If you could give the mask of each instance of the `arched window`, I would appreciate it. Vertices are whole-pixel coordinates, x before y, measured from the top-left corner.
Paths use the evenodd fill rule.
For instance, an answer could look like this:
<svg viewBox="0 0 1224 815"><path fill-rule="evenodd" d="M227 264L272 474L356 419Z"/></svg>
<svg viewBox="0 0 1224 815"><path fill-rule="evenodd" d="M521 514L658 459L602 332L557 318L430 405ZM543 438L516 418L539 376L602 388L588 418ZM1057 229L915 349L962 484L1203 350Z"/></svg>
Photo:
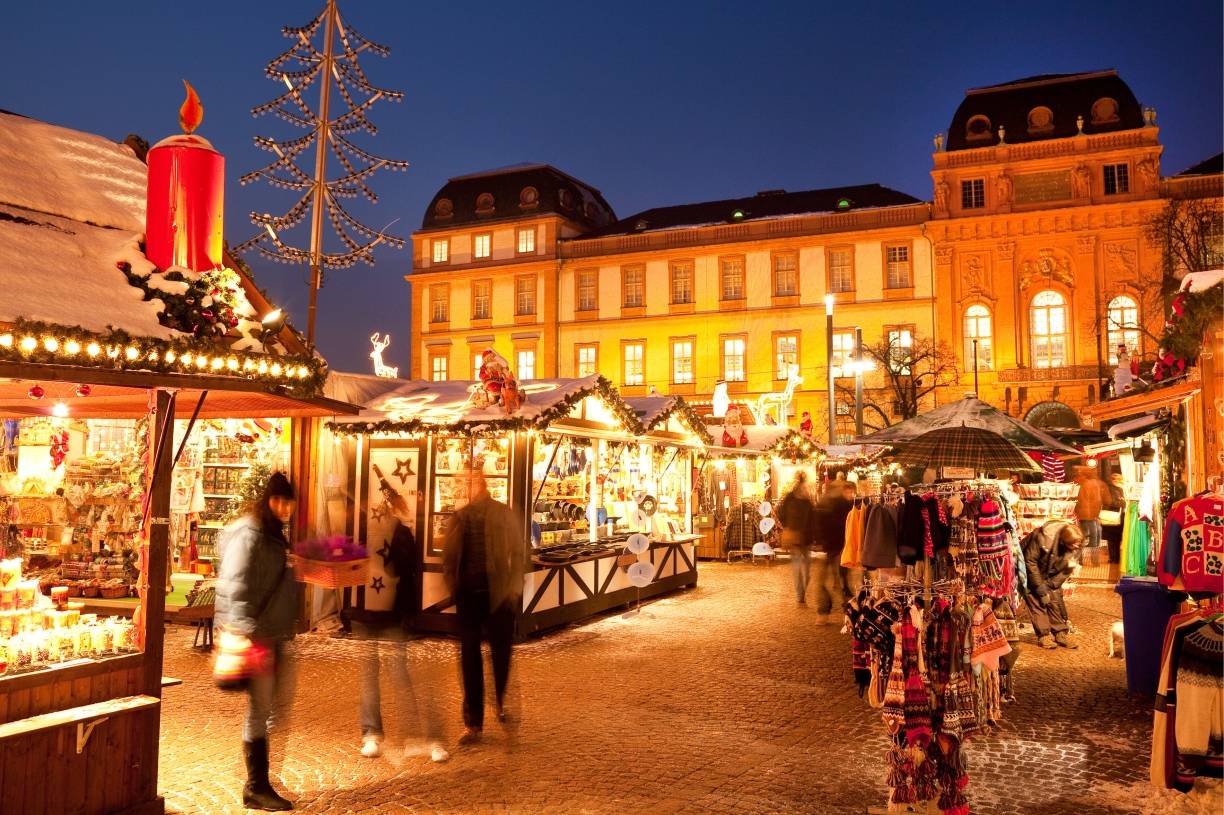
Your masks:
<svg viewBox="0 0 1224 815"><path fill-rule="evenodd" d="M992 349L992 320L990 311L985 305L973 304L966 309L964 321L964 333L965 347L964 356L967 370L973 370L976 344L976 361L979 370L991 370L993 358Z"/></svg>
<svg viewBox="0 0 1224 815"><path fill-rule="evenodd" d="M1110 365L1117 365L1119 346L1125 345L1132 358L1138 354L1140 335L1139 331L1138 304L1131 296L1120 295L1113 298L1108 305L1106 315L1106 331L1109 360Z"/></svg>
<svg viewBox="0 0 1224 815"><path fill-rule="evenodd" d="M1068 324L1066 302L1062 294L1052 290L1045 290L1037 294L1031 301L1029 327L1030 331L1032 366L1038 368L1056 368L1068 364Z"/></svg>

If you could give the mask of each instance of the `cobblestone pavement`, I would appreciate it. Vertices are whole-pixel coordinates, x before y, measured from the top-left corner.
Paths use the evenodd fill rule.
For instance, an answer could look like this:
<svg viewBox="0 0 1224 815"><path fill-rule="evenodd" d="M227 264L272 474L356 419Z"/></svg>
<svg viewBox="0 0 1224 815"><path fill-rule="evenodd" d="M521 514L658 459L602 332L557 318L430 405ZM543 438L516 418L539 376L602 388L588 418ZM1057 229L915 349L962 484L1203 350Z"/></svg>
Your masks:
<svg viewBox="0 0 1224 815"><path fill-rule="evenodd" d="M698 588L526 643L516 650L511 704L522 724L508 733L490 721L482 745L453 749L452 760L440 765L415 757L397 767L386 760L359 756L357 660L370 644L315 635L299 638L300 679L281 777L300 811L314 813L860 813L885 801L883 729L879 717L859 699L850 676L848 640L832 625L817 626L813 610L795 607L786 566L703 564ZM1106 628L1121 615L1117 596L1106 590L1081 590L1070 604L1073 620L1082 630L1080 651L1042 652L1028 641L1016 669L1018 702L1007 707L1000 731L969 744L972 812L984 815L1102 815L1154 811L1146 776L1151 717L1148 706L1127 698L1123 662L1106 658ZM170 812L214 815L241 812L240 723L245 697L216 691L210 682L208 658L190 649L190 630L177 629L167 637L165 674L186 680L166 693L161 744L161 786ZM451 641L430 639L411 643L410 668L450 723L451 742L460 733L457 650ZM391 693L384 683L384 708L393 707ZM383 709L390 727L395 711Z"/></svg>

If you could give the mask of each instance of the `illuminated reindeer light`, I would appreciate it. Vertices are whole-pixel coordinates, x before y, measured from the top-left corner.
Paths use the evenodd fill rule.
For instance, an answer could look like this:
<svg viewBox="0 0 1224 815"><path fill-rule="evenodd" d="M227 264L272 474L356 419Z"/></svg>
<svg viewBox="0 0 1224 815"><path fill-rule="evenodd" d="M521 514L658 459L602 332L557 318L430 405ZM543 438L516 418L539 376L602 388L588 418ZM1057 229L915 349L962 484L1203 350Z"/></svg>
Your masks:
<svg viewBox="0 0 1224 815"><path fill-rule="evenodd" d="M393 378L398 377L398 366L386 366L383 361L383 352L390 344L391 340L389 333L380 339L380 333L376 332L370 338L373 348L370 356L373 361L376 375L380 377Z"/></svg>
<svg viewBox="0 0 1224 815"><path fill-rule="evenodd" d="M797 365L790 365L785 390L781 393L765 393L757 399L757 415L763 419L768 416L777 420L777 424L785 426L788 422L788 410L794 391L803 381ZM771 410L777 412L772 414Z"/></svg>

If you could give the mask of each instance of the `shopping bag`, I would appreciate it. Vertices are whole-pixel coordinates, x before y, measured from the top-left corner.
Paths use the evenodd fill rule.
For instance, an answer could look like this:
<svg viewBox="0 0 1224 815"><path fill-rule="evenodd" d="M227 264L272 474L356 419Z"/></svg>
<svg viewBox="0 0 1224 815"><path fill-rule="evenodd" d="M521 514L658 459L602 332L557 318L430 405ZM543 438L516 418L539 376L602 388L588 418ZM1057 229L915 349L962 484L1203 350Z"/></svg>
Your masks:
<svg viewBox="0 0 1224 815"><path fill-rule="evenodd" d="M271 651L267 646L252 641L246 637L223 628L219 631L216 641L216 654L213 666L213 679L219 689L229 691L245 690L251 678L267 673L271 668Z"/></svg>

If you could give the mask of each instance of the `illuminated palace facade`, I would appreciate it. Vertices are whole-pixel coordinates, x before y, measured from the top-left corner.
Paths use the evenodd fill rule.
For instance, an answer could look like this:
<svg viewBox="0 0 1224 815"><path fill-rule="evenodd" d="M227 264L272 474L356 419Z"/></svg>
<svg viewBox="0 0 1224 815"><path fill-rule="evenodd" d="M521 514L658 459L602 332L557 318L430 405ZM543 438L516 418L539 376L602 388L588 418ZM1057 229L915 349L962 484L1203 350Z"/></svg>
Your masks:
<svg viewBox="0 0 1224 815"><path fill-rule="evenodd" d="M1214 164L1193 175L1163 178L1155 120L1114 72L1042 77L968 91L945 136L936 137L931 203L876 184L798 192L767 190L748 197L652 209L619 220L597 189L548 165L524 165L453 178L435 195L413 240L411 375L423 379L473 379L482 350L492 347L508 359L521 380L603 374L627 394L679 394L696 403L708 401L717 381L726 382L733 400L752 406L764 394L792 391L791 416L809 412L820 436L827 423L826 295L831 295L834 328L831 358L841 405L850 389L855 329L861 329L864 345L904 346L931 336L948 349L961 373L922 407L954 399L973 387L975 363L981 396L1011 413L1066 424L1080 407L1100 398L1120 342L1140 354L1153 352L1141 328L1156 329L1162 321L1152 293L1160 274L1160 251L1144 239L1143 221L1162 206L1162 198L1219 196L1221 174ZM840 408L839 435L853 430L847 411ZM868 392L883 384L878 372L866 374Z"/></svg>

